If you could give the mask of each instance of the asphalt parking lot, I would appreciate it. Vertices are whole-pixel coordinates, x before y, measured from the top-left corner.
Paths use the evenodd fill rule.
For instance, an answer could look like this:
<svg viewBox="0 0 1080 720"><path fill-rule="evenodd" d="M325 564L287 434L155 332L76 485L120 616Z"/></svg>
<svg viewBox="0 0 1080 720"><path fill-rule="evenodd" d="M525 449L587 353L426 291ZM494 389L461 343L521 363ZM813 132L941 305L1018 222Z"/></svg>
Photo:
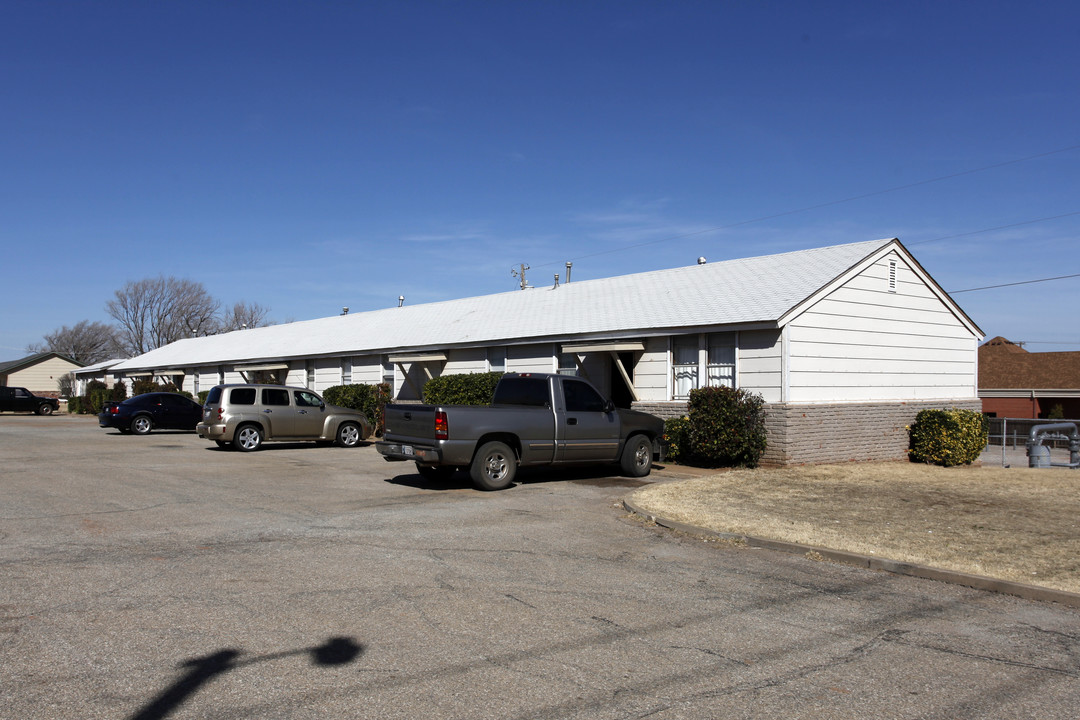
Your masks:
<svg viewBox="0 0 1080 720"><path fill-rule="evenodd" d="M0 648L0 718L655 718L1074 718L1080 701L1080 613L1073 609L922 580L707 542L644 524L621 509L618 501L640 483L596 472L528 473L516 487L497 493L476 492L466 480L429 486L406 465L384 463L371 446L350 450L273 443L254 454L225 451L186 432L124 437L86 417L0 415Z"/></svg>

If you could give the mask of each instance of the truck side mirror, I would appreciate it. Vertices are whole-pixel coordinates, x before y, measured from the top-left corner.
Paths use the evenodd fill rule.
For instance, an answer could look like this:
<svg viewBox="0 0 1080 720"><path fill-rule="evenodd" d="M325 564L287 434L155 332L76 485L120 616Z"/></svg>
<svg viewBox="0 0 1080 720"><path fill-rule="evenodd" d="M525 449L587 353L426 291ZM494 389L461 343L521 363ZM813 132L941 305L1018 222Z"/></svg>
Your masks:
<svg viewBox="0 0 1080 720"><path fill-rule="evenodd" d="M604 406L604 413L611 413L615 411L615 407L614 403L610 400L606 400Z"/></svg>

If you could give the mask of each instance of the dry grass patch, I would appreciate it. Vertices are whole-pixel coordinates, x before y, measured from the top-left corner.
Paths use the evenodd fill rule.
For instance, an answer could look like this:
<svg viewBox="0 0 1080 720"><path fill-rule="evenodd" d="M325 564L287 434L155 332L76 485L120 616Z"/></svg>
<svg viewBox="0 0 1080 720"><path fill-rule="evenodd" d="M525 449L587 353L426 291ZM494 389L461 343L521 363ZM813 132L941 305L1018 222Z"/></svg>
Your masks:
<svg viewBox="0 0 1080 720"><path fill-rule="evenodd" d="M631 501L651 514L719 532L734 533L859 553L1080 593L1080 472L1062 469L992 468L968 467L946 468L908 463L873 463L729 471L701 479L649 485L632 494Z"/></svg>

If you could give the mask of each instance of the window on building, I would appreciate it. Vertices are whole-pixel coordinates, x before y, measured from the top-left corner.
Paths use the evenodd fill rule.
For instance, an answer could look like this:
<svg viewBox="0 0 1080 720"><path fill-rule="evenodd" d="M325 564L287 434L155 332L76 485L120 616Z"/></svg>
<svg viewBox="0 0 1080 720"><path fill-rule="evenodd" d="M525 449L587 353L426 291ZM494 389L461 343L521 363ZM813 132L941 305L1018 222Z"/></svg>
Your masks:
<svg viewBox="0 0 1080 720"><path fill-rule="evenodd" d="M684 399L688 397L690 390L698 388L700 344L698 335L685 335L672 338L673 395L677 399Z"/></svg>
<svg viewBox="0 0 1080 720"><path fill-rule="evenodd" d="M394 364L389 361L389 356L383 356L382 365L382 382L390 385L393 387L395 376Z"/></svg>
<svg viewBox="0 0 1080 720"><path fill-rule="evenodd" d="M315 363L312 359L305 362L306 376L306 386L309 388L314 388L316 379L315 374Z"/></svg>
<svg viewBox="0 0 1080 720"><path fill-rule="evenodd" d="M492 347L487 350L488 356L489 371L494 372L506 372L507 347Z"/></svg>
<svg viewBox="0 0 1080 720"><path fill-rule="evenodd" d="M707 336L708 385L733 388L735 384L735 339L733 333L715 333Z"/></svg>
<svg viewBox="0 0 1080 720"><path fill-rule="evenodd" d="M736 333L713 333L701 335L697 334L677 336L672 337L673 398L678 399L687 399L691 390L707 386L735 387L735 374L737 338Z"/></svg>
<svg viewBox="0 0 1080 720"><path fill-rule="evenodd" d="M560 353L558 356L558 364L557 373L561 375L575 376L578 375L578 367L575 356L569 353Z"/></svg>
<svg viewBox="0 0 1080 720"><path fill-rule="evenodd" d="M352 384L352 362L351 358L341 358L341 368L342 384Z"/></svg>

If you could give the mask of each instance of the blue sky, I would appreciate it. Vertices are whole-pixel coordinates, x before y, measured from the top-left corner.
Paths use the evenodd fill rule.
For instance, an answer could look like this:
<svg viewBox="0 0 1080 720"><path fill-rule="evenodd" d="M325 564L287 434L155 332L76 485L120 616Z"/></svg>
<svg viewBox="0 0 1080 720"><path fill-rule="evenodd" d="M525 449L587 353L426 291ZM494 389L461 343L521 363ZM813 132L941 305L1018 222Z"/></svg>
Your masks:
<svg viewBox="0 0 1080 720"><path fill-rule="evenodd" d="M897 236L948 292L1080 273L1080 3L922 2L67 2L0 0L0 237L8 267L1 288L0 359L14 359L49 331L84 320L109 322L104 305L124 283L163 274L199 281L223 303L260 302L280 322L395 306L514 290L511 268L526 262L532 285L547 285L572 260L574 281L720 260ZM954 295L987 336L1003 335L1038 350L1080 350L1080 327L1070 311L1080 303L1080 277Z"/></svg>

